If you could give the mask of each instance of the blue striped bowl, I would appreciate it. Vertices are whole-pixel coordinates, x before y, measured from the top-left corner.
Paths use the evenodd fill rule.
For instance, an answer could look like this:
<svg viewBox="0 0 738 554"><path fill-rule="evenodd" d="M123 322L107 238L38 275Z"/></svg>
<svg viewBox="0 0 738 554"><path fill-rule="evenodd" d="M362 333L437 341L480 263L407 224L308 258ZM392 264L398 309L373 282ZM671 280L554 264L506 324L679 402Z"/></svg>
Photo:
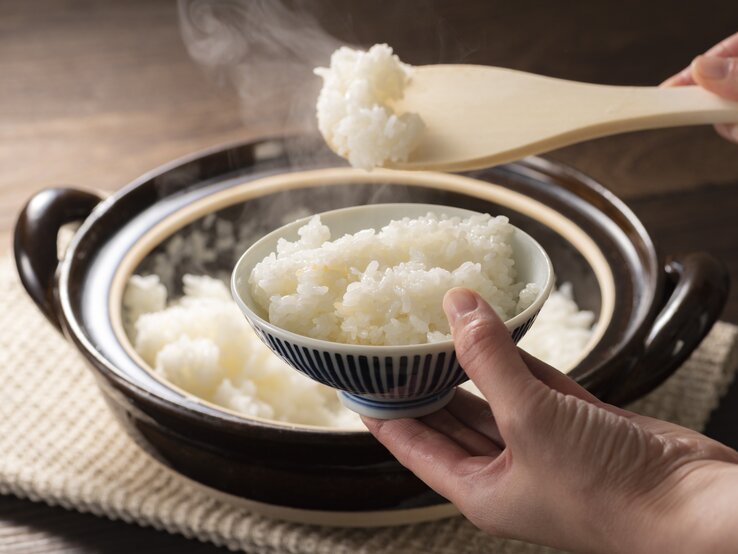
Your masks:
<svg viewBox="0 0 738 554"><path fill-rule="evenodd" d="M375 346L346 344L315 339L290 332L269 323L263 311L252 298L247 280L255 264L275 250L278 238L297 239L297 230L310 218L305 218L278 229L253 244L236 264L231 281L233 296L251 326L264 343L287 363L310 378L337 389L343 405L360 414L385 419L408 417L419 417L440 409L452 398L456 386L468 379L457 360L452 341L396 346ZM527 234L516 228L512 243L516 265L521 281L538 283L541 292L531 306L505 323L516 343L521 339L533 323L553 287L554 279L551 262L542 247ZM331 228L333 237L367 228L380 228L392 219L424 215L431 211L441 214L467 217L476 212L444 206L405 203L401 204L379 204L341 209L321 214L321 220Z"/></svg>

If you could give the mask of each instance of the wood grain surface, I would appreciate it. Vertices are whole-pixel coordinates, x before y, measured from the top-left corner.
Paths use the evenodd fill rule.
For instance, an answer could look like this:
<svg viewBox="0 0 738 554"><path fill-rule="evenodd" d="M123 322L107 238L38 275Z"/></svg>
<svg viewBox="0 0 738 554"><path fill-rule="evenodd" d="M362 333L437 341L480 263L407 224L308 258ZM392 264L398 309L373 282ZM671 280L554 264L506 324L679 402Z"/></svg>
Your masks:
<svg viewBox="0 0 738 554"><path fill-rule="evenodd" d="M0 8L0 251L7 249L15 214L35 190L60 183L114 191L153 167L199 149L282 130L251 111L244 120L237 90L218 82L191 61L180 36L175 3L168 0L131 0L124 2L97 0L2 0ZM713 0L695 2L612 0L588 3L531 1L408 1L293 3L296 8L307 9L341 41L364 44L387 41L410 63L459 62L498 65L570 79L613 84L656 84L688 63L692 57L736 30L738 3ZM550 157L568 163L595 177L627 201L646 224L664 254L705 249L723 258L738 283L738 148L718 138L708 126L626 134L584 143L551 153ZM93 552L211 552L219 549L160 532L0 496L0 553ZM738 386L734 386L708 426L708 434L738 447ZM735 286L723 318L738 323L738 293ZM282 101L300 90L275 90L271 109L283 109Z"/></svg>

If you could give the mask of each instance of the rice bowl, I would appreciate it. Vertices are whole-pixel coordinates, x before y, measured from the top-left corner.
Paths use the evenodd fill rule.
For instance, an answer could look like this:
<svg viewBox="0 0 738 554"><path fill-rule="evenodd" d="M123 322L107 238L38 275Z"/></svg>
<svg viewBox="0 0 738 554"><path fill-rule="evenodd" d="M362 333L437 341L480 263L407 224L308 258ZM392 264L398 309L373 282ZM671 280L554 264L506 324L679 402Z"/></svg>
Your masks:
<svg viewBox="0 0 738 554"><path fill-rule="evenodd" d="M364 263L352 268L350 258L358 253L370 267L378 260L400 260L401 273L408 274L402 260L409 253L418 260L423 258L438 261L445 256L436 239L450 238L451 228L467 226L476 233L478 223L490 233L476 237L488 247L478 250L493 275L504 279L487 289L499 293L497 285L512 287L501 297L512 304L503 322L516 343L527 333L554 287L554 274L550 258L538 242L522 230L474 211L455 207L415 203L381 203L320 212L321 219L343 237L333 244L325 241L314 253L311 244L290 243L304 234L309 218L283 226L256 241L239 259L232 273L231 291L239 307L259 336L275 353L299 371L320 382L338 389L341 403L362 415L384 419L422 416L442 408L451 400L455 387L469 379L458 362L450 335L429 328L429 323L412 314L395 314L386 310L387 303L407 304L406 288L372 295L357 310L360 318L371 319L384 337L399 328L402 341L389 344L337 342L294 332L271 321L254 293L252 280L256 267L266 259L268 264L267 277L275 277L276 286L294 287L298 292L291 314L310 325L331 318L330 310L341 307L330 298L344 288L348 294L353 284L348 282ZM418 222L441 230L440 237L429 231L434 253L415 252L422 241L412 237L396 238L391 231L387 245L376 242L388 228L404 236L407 226ZM446 290L437 286L420 271L417 302L436 313L435 321L446 320L440 304ZM307 265L283 268L272 264L278 258L273 253L281 247L289 259L294 252L300 260L302 246L306 246ZM335 291L325 284L308 283L305 291L298 290L300 273L328 274L330 280L337 274ZM438 340L407 343L408 331L419 324L424 339L428 330L441 335ZM318 287L315 312L309 303L301 304L300 294L307 292L311 297ZM338 250L338 260L322 257L321 247ZM479 247L466 235L463 241L471 254ZM450 240L452 266L460 261L454 255L459 245ZM348 243L349 260L341 260L343 241ZM517 310L521 291L527 292L522 311ZM401 220L399 227L392 224L393 220ZM428 218L429 211L437 216ZM354 244L357 235L363 236Z"/></svg>

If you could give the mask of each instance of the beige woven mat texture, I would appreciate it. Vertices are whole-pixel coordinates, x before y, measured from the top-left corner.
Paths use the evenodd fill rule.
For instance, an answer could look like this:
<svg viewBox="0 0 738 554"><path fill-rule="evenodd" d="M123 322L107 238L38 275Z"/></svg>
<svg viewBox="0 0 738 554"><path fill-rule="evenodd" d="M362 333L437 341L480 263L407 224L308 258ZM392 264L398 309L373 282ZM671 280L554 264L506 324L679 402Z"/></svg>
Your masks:
<svg viewBox="0 0 738 554"><path fill-rule="evenodd" d="M105 406L90 371L72 346L66 343L43 318L22 289L9 258L0 258L0 492L163 530L249 552L268 553L485 553L527 553L551 551L534 545L489 538L460 517L403 527L358 530L301 525L271 520L215 498L150 459L122 431ZM738 361L738 328L720 322L693 356L665 385L632 407L636 411L701 430L732 378Z"/></svg>

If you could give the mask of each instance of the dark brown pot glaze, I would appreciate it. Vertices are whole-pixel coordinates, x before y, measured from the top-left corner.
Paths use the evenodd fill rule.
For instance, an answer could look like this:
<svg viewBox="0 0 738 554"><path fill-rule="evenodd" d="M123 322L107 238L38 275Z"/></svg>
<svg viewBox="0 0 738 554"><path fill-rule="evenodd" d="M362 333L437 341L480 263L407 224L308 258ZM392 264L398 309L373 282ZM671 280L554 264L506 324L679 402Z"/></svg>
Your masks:
<svg viewBox="0 0 738 554"><path fill-rule="evenodd" d="M132 438L163 463L201 483L230 494L275 505L314 510L355 511L388 510L435 505L444 502L404 469L366 432L312 430L245 418L203 403L159 381L128 356L111 331L107 303L111 283L121 259L153 225L186 206L241 183L269 175L333 165L334 159L304 163L291 170L286 155L294 141L281 139L254 142L201 153L156 170L103 201L94 194L68 188L45 189L31 199L19 217L14 238L16 262L24 287L52 324L61 329L90 362L107 403ZM603 187L576 171L533 157L520 162L466 174L477 179L492 182L542 202L579 225L601 249L615 280L615 304L612 317L600 340L570 375L601 398L621 405L647 393L672 373L693 351L718 317L728 293L727 273L719 262L700 252L662 262L646 230L628 208ZM353 198L343 197L333 189L310 187L263 196L219 209L218 217L236 223L254 219L255 230L262 234L282 223L267 217L276 205L305 205L317 211L367 202L393 201L430 202L500 213L504 207L456 192L396 185L391 182L351 185ZM511 221L537 238L550 254L560 279L573 282L580 306L600 312L601 292L591 267L574 246L532 216L511 212ZM238 252L227 252L210 262L187 260L174 272L195 271L210 273L230 269ZM155 256L164 253L172 237L198 228L208 233L203 219L176 230L141 261L135 271L152 272ZM82 222L62 261L57 264L55 245L59 227L70 221Z"/></svg>

